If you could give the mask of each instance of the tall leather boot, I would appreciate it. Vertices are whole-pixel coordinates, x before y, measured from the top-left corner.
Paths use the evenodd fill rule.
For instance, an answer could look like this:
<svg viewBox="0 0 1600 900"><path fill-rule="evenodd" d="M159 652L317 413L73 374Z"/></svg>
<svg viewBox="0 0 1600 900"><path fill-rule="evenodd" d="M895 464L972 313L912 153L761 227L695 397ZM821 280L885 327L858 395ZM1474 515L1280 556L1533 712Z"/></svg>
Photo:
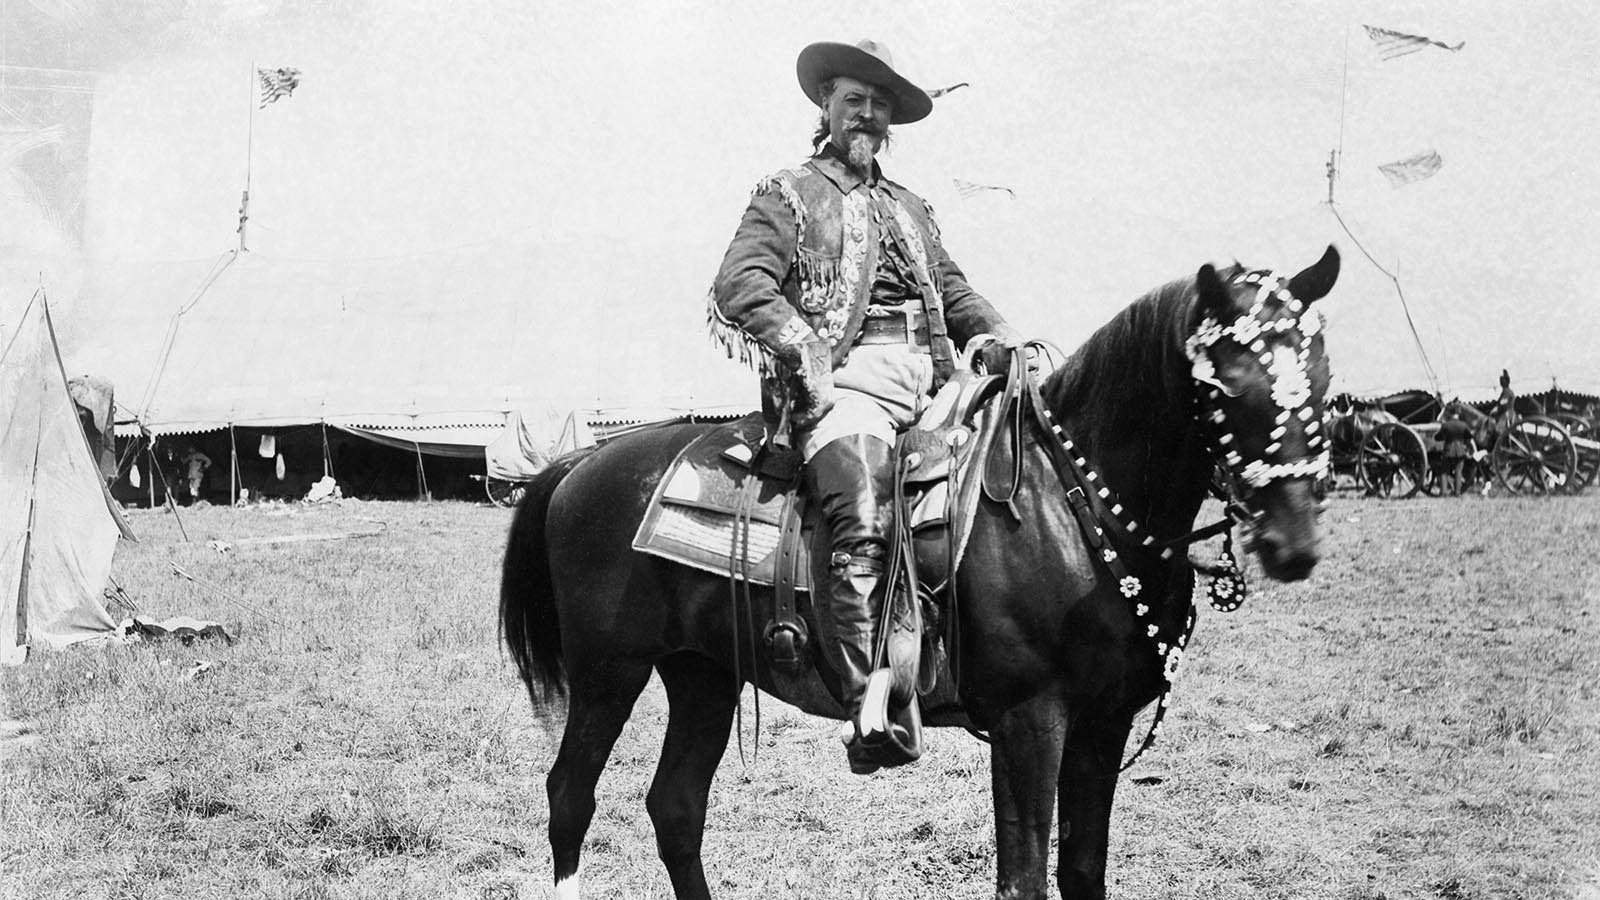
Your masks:
<svg viewBox="0 0 1600 900"><path fill-rule="evenodd" d="M893 472L891 447L880 439L863 434L837 438L815 454L806 464L804 485L809 501L817 505L828 534L827 552L813 552L813 600L821 638L819 646L838 677L839 698L849 716L847 745L852 771L865 775L878 767L912 761L901 749L907 744L904 727L888 722L885 713L892 678L887 668L874 673L874 641L876 626L884 601L880 587L892 522ZM869 706L864 722L863 705Z"/></svg>

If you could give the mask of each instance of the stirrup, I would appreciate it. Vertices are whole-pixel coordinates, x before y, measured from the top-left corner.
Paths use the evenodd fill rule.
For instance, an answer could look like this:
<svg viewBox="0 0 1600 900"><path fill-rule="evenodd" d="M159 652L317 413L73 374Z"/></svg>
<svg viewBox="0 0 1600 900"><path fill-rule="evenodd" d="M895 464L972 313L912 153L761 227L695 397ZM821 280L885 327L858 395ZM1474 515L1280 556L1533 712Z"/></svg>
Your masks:
<svg viewBox="0 0 1600 900"><path fill-rule="evenodd" d="M920 710L914 697L905 709L906 724L889 719L887 708L893 680L891 669L879 669L870 676L860 712L854 720L843 723L839 730L840 741L845 745L852 773L866 775L885 767L900 766L917 760L922 754Z"/></svg>
<svg viewBox="0 0 1600 900"><path fill-rule="evenodd" d="M869 677L859 714L852 720L848 719L841 724L838 730L838 737L841 743L847 746L859 740L868 743L880 741L889 733L888 703L892 684L892 671L886 667L875 671Z"/></svg>
<svg viewBox="0 0 1600 900"><path fill-rule="evenodd" d="M888 713L888 707L893 681L893 671L888 668L879 668L870 675L864 692L857 724L859 738L865 743L873 743L881 740L888 735L890 725Z"/></svg>

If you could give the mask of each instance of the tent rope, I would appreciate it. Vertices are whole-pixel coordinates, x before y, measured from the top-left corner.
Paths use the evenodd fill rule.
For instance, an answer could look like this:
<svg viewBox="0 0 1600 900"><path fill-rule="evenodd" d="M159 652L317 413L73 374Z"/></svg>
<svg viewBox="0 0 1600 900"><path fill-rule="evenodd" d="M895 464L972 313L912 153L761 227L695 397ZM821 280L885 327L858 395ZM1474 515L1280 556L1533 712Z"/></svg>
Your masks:
<svg viewBox="0 0 1600 900"><path fill-rule="evenodd" d="M140 419L148 417L160 382L164 375L174 346L181 317L194 308L217 279L237 259L238 251L233 250L219 257L189 300L173 315L163 339L163 344L135 416Z"/></svg>
<svg viewBox="0 0 1600 900"><path fill-rule="evenodd" d="M1398 296L1407 324L1434 394L1440 395L1438 378L1424 347L1397 276L1380 264L1356 237L1345 222L1331 198L1327 204L1334 217L1346 234L1373 266L1391 280Z"/></svg>

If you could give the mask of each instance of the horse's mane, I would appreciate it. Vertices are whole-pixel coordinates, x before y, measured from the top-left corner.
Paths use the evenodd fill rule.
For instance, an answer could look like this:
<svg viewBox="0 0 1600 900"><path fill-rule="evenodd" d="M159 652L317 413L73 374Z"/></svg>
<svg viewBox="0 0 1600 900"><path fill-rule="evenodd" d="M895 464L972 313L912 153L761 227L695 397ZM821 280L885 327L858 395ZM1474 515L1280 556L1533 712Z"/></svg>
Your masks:
<svg viewBox="0 0 1600 900"><path fill-rule="evenodd" d="M1190 334L1193 308L1196 301L1196 278L1191 276L1166 283L1139 297L1091 335L1041 386L1042 395L1057 417L1074 416L1088 434L1131 412L1146 416L1173 408L1193 395L1190 366L1184 345ZM1237 264L1218 274L1226 281L1244 270Z"/></svg>

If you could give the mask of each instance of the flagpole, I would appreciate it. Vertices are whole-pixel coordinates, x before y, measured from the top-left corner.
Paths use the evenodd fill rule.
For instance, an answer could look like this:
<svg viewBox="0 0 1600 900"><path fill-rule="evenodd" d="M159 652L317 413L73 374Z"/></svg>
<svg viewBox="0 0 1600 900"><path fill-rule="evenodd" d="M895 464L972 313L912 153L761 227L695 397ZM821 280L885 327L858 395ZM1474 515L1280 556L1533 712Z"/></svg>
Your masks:
<svg viewBox="0 0 1600 900"><path fill-rule="evenodd" d="M1398 275L1398 261L1392 272L1381 264L1367 249L1354 234L1344 220L1334 199L1334 187L1342 155L1348 75L1349 31L1347 27L1345 37L1338 144L1330 154L1327 170L1329 184L1328 205L1331 213L1340 227L1370 263L1392 283L1401 306L1407 325L1419 354L1425 374L1435 395L1441 394L1438 377L1424 347L1404 294Z"/></svg>
<svg viewBox="0 0 1600 900"><path fill-rule="evenodd" d="M1346 26L1345 33L1341 86L1341 96L1337 145L1330 157L1328 165L1328 202L1331 206L1334 201L1334 190L1339 168L1339 164L1342 160L1342 147L1345 127L1347 87L1348 83L1349 33L1350 29Z"/></svg>
<svg viewBox="0 0 1600 900"><path fill-rule="evenodd" d="M240 207L238 230L240 251L247 252L246 239L246 224L248 220L248 205L251 182L253 155L253 122L256 105L255 99L256 89L255 85L257 76L255 63L252 58L250 65L250 82L251 88L248 95L247 154L246 179Z"/></svg>

